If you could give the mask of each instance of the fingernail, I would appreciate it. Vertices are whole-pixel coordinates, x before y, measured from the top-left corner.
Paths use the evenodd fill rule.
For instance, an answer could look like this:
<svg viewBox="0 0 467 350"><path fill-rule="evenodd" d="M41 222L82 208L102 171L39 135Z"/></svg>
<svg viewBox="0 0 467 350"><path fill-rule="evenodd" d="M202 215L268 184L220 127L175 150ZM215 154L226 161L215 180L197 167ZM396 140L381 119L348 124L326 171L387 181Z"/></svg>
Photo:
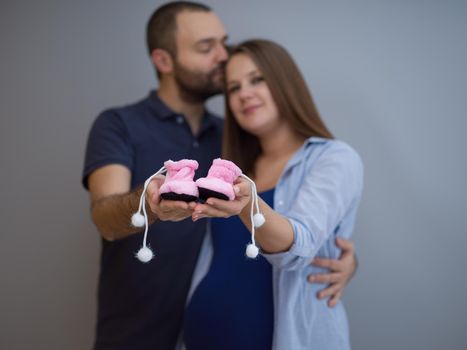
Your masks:
<svg viewBox="0 0 467 350"><path fill-rule="evenodd" d="M207 202L206 203L210 205L213 205L213 201L211 200L207 200Z"/></svg>
<svg viewBox="0 0 467 350"><path fill-rule="evenodd" d="M239 187L238 186L234 186L234 190L236 194L237 192L237 195L240 191Z"/></svg>
<svg viewBox="0 0 467 350"><path fill-rule="evenodd" d="M314 280L314 276L309 276L308 279L309 282L313 282Z"/></svg>

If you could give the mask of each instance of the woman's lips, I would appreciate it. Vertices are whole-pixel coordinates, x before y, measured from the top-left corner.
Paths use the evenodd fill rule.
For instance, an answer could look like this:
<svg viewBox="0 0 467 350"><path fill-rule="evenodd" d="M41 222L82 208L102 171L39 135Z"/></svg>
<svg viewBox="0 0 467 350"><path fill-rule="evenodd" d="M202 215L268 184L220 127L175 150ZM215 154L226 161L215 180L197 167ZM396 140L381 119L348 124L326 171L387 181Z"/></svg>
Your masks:
<svg viewBox="0 0 467 350"><path fill-rule="evenodd" d="M249 114L253 112L260 107L261 107L260 105L256 105L254 106L250 106L243 109L243 113L245 114Z"/></svg>

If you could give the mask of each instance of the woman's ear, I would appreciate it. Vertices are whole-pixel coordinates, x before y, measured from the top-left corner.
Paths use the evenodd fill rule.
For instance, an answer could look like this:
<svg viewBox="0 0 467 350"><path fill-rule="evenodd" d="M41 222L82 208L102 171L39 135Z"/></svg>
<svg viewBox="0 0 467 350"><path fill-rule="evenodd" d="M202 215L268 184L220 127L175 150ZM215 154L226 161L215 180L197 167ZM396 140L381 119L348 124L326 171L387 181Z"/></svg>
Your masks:
<svg viewBox="0 0 467 350"><path fill-rule="evenodd" d="M174 67L172 56L168 51L161 49L156 49L152 51L151 55L151 59L154 65L158 71L162 74L167 74L172 72L173 70L173 65Z"/></svg>

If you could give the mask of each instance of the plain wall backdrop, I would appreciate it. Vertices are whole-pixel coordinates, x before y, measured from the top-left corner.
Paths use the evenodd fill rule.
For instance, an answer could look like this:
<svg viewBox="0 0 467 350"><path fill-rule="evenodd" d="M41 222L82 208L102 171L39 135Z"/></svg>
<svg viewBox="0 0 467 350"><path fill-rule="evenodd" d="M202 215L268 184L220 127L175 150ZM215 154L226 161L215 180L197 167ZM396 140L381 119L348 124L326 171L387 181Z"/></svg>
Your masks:
<svg viewBox="0 0 467 350"><path fill-rule="evenodd" d="M394 349L455 350L467 349L467 275L465 266L467 201L466 113L467 89L467 2L454 0L338 1L312 0L291 1L243 0L207 1L224 21L232 43L252 37L269 38L283 44L295 58L308 82L322 116L336 136L350 143L362 156L365 167L365 189L354 237L360 263L358 273L346 290L344 298L349 316L353 349ZM0 157L1 162L0 309L0 348L9 350L40 349L89 349L93 339L100 244L98 234L90 220L88 196L80 184L86 138L92 122L99 112L108 107L130 103L145 96L157 83L146 52L144 37L145 23L153 11L162 1L53 1L3 0L0 4ZM219 96L209 103L216 112L222 113L222 100Z"/></svg>

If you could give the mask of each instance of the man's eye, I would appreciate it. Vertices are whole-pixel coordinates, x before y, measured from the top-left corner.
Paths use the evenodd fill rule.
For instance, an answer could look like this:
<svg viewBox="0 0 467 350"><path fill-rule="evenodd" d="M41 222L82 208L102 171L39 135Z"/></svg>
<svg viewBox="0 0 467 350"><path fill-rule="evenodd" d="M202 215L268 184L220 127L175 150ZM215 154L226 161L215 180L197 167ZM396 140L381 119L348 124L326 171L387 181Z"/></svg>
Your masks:
<svg viewBox="0 0 467 350"><path fill-rule="evenodd" d="M199 47L198 51L201 53L207 53L211 52L212 48L212 46L210 45L207 45Z"/></svg>

